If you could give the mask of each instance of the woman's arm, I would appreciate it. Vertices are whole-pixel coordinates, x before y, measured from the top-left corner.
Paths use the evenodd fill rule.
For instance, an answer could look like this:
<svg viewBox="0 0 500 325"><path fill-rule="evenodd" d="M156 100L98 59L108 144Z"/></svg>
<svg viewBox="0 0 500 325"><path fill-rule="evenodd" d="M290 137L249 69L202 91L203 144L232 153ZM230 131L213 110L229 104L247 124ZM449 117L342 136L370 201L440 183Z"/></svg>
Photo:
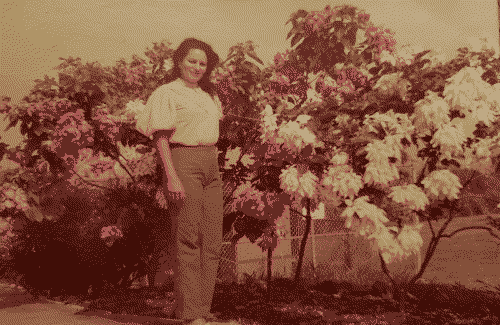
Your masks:
<svg viewBox="0 0 500 325"><path fill-rule="evenodd" d="M163 169L169 182L174 181L178 181L179 179L174 167L172 160L171 153L169 145L169 139L174 130L161 130L154 133L155 146L157 151L161 159L162 165L163 165Z"/></svg>

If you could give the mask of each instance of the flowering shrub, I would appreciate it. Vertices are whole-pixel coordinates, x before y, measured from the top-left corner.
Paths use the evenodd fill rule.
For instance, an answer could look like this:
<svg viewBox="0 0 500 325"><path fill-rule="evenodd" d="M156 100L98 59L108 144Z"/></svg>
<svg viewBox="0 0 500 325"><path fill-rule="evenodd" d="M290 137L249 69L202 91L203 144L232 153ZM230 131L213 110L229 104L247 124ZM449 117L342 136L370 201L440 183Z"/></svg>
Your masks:
<svg viewBox="0 0 500 325"><path fill-rule="evenodd" d="M399 59L388 30L382 31L370 25L366 15L347 5L315 13L300 10L291 16L292 28L290 32L292 50L276 56L273 65L262 70L247 57L261 64L250 42L232 47L227 59L215 69L211 79L216 85L218 100L227 114L221 127L219 164L225 181L235 183L233 192L226 196L226 203L232 198L231 207L244 216L235 220L234 227L240 236L248 234L257 241L254 229L259 228L259 246L264 250L272 250L277 244L277 218L282 215L285 205L296 205L308 222L312 217L324 219L326 207L334 207L345 220L346 227L371 240L385 264L421 250L422 240L419 232L422 222L434 218L436 209L448 209L451 215L464 184L453 172L463 164L485 173L491 172L492 156L498 156L497 99L496 76L480 72L484 66L494 71L499 64L486 55L480 58L481 68L467 69L465 55L448 64L431 68L422 68L431 61L422 58L425 52ZM75 169L78 162L88 162L96 175L119 170L129 176L112 198L126 206L136 204L134 215L140 221L146 210L156 214L151 206L166 206L162 192L154 182L155 160L151 142L135 130L135 119L143 112L145 101L163 75L166 52L155 44L156 50L147 54L153 67L144 66L144 61L136 58L125 70L126 63L121 61L115 69L105 69L91 65L84 67L77 61L67 60L66 67L72 66L72 74L65 74L60 85L61 92L71 103L49 123L40 123L42 113L23 104L15 109L5 106L13 122L21 119L23 132L28 135L26 148L11 154L11 158L19 162L36 182L46 184L48 180L78 180L90 186ZM98 227L101 237L109 247L121 247L135 227L116 227L117 220L107 220ZM23 184L25 192L36 198L43 185ZM106 82L85 79L88 71L98 72ZM416 177L405 177L401 171L404 166L415 167ZM40 176L31 170L32 166L45 170ZM427 257L416 277L421 275L428 262ZM44 118L52 114L52 109L44 108ZM358 36L364 32L365 41L357 44ZM124 158L127 149L132 157Z"/></svg>
<svg viewBox="0 0 500 325"><path fill-rule="evenodd" d="M112 225L112 226L103 227L101 230L101 239L103 239L108 247L111 247L116 240L123 237L123 234L119 226Z"/></svg>
<svg viewBox="0 0 500 325"><path fill-rule="evenodd" d="M5 261L6 260L11 260L12 258L10 252L14 244L15 240L15 235L13 223L14 223L14 219L11 217L2 217L0 220L0 259Z"/></svg>

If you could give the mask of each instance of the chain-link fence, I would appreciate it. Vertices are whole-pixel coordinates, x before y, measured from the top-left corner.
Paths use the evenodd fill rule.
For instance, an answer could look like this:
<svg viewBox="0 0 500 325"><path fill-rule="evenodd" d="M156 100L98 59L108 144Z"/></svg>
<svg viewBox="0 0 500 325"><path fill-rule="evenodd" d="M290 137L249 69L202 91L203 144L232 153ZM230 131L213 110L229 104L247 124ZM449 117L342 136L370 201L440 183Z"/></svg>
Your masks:
<svg viewBox="0 0 500 325"><path fill-rule="evenodd" d="M368 240L345 228L345 219L328 213L324 219L312 220L311 228L306 244L301 274L301 278L312 280L345 280L356 283L371 284L377 280L386 281L380 267L380 262L377 254L372 249ZM218 281L227 283L243 281L245 273L260 278L267 278L267 252L262 252L261 248L244 237L235 244L230 243L230 236L228 232L224 238L218 272ZM278 247L273 251L272 276L277 277L293 278L296 271L300 248L306 225L305 219L299 214L287 208L281 220L285 225L287 235L279 240ZM172 277L172 270L159 271L165 275L157 274L159 282ZM224 196L231 195L234 188L229 184L224 185ZM231 212L229 203L224 210L225 215ZM145 283L149 282L146 278Z"/></svg>
<svg viewBox="0 0 500 325"><path fill-rule="evenodd" d="M328 217L324 219L312 220L311 228L305 248L301 277L305 279L315 280L346 280L359 283L372 283L377 280L386 281L381 271L378 255L373 250L368 240L345 228L345 219L334 216ZM223 282L241 282L244 278L244 273L262 278L267 277L267 252L262 252L261 248L244 237L236 244L231 244L226 237L223 246L219 268L218 279ZM290 230L285 238L280 238L277 248L273 251L272 276L277 277L294 278L301 244L306 225L305 219L299 214L287 209L283 217L284 220L288 219L287 226Z"/></svg>

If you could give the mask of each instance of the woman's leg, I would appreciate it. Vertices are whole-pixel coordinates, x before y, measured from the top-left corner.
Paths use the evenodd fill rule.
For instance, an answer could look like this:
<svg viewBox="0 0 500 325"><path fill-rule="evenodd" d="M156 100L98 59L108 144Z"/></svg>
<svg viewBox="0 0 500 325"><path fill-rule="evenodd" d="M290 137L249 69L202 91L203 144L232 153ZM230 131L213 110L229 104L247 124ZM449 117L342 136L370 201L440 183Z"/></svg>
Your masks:
<svg viewBox="0 0 500 325"><path fill-rule="evenodd" d="M217 171L212 179L204 190L204 217L201 223L202 234L201 249L201 267L202 271L201 292L201 296L202 300L201 309L203 316L208 316L210 311L214 292L221 251L223 226L223 204L222 181L219 175L217 161L215 158L215 163Z"/></svg>
<svg viewBox="0 0 500 325"><path fill-rule="evenodd" d="M203 185L202 183L204 176L203 170L199 167L199 159L191 149L186 149L180 148L172 150L172 158L174 166L185 190L186 197L181 208L172 212L172 225L175 236L175 243L174 248L176 253L176 257L174 265L174 289L176 300L176 316L181 319L197 319L204 316L200 309L202 305L201 280L201 273L200 248L201 244L200 227L200 221L203 215Z"/></svg>

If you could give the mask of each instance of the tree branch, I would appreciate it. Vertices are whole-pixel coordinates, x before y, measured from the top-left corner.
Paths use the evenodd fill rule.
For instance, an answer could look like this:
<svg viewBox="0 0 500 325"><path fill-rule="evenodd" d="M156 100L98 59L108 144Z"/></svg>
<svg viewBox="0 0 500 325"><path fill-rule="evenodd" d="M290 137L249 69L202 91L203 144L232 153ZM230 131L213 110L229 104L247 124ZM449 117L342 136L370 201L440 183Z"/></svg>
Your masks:
<svg viewBox="0 0 500 325"><path fill-rule="evenodd" d="M116 160L120 165L127 173L131 178L134 183L135 183L135 179L132 175L119 159L119 157L122 157L128 164L128 160L120 153Z"/></svg>
<svg viewBox="0 0 500 325"><path fill-rule="evenodd" d="M445 235L441 235L440 237L445 238L450 238L456 234L463 231L476 229L483 230L487 230L490 234L493 237L499 240L500 240L500 237L494 233L492 229L488 227L480 226L468 226L470 227L465 227L454 231L449 234Z"/></svg>
<svg viewBox="0 0 500 325"><path fill-rule="evenodd" d="M432 234L432 238L435 239L436 237L434 229L431 223L430 219L427 219L427 221L431 230Z"/></svg>
<svg viewBox="0 0 500 325"><path fill-rule="evenodd" d="M386 274L390 281L393 286L396 287L396 283L394 279L390 276L390 273L384 260L382 256L379 250L378 254L381 262L381 266L384 273Z"/></svg>
<svg viewBox="0 0 500 325"><path fill-rule="evenodd" d="M425 172L429 159L429 157L428 156L425 160L421 173L417 179L416 183L417 185L417 186L421 183L424 178Z"/></svg>
<svg viewBox="0 0 500 325"><path fill-rule="evenodd" d="M436 237L436 238L432 239L427 250L424 260L421 267L420 268L419 272L413 277L411 279L408 283L413 283L422 276L433 255L438 243L440 238Z"/></svg>
<svg viewBox="0 0 500 325"><path fill-rule="evenodd" d="M92 186L106 190L108 190L108 188L106 187L95 184L88 181L83 178L73 169L74 173L85 183Z"/></svg>
<svg viewBox="0 0 500 325"><path fill-rule="evenodd" d="M451 209L449 213L450 214L448 218L446 220L444 224L440 229L438 233L437 237L442 237L442 235L446 229L446 228L453 219L452 213L453 209Z"/></svg>

